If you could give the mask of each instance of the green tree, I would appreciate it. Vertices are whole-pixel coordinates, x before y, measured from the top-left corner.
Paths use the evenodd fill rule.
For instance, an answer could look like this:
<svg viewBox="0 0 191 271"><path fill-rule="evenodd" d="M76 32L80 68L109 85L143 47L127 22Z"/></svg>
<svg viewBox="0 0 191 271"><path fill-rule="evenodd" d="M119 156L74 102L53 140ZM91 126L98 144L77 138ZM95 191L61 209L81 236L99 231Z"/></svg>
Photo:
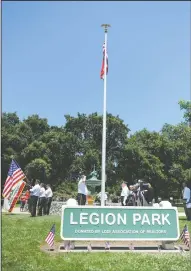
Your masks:
<svg viewBox="0 0 191 271"><path fill-rule="evenodd" d="M40 118L36 113L35 115L29 116L26 120L25 118L24 123L26 123L31 129L33 133L34 138L36 139L44 133L48 131L49 131L49 127L48 122L46 118Z"/></svg>
<svg viewBox="0 0 191 271"><path fill-rule="evenodd" d="M191 101L180 100L179 102L180 108L180 109L184 111L184 118L187 123L189 123L190 128L191 126Z"/></svg>
<svg viewBox="0 0 191 271"><path fill-rule="evenodd" d="M42 159L37 158L37 159L32 160L25 168L25 172L26 172L28 178L31 179L38 179L43 182L46 182L46 177L47 179L50 175L51 171L51 165Z"/></svg>

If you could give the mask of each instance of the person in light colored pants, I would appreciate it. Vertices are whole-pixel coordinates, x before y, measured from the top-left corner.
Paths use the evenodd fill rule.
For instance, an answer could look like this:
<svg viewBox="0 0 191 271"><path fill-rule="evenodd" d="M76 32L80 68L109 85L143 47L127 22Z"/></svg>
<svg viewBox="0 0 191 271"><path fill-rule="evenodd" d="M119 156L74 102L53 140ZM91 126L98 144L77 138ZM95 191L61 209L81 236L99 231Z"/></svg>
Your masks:
<svg viewBox="0 0 191 271"><path fill-rule="evenodd" d="M126 183L124 181L121 186L122 187L121 196L121 205L123 206L127 206L127 199L129 195L129 190Z"/></svg>

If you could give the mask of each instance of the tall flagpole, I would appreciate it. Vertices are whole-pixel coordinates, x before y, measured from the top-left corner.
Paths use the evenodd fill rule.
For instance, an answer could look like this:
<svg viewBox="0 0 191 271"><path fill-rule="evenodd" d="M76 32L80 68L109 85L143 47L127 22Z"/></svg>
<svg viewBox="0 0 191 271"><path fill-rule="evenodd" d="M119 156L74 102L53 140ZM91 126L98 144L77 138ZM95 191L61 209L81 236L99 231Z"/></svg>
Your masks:
<svg viewBox="0 0 191 271"><path fill-rule="evenodd" d="M108 24L102 24L101 27L104 27L105 37L105 45L104 64L104 89L103 108L103 123L102 142L102 173L101 192L101 206L104 206L105 204L105 190L106 172L106 97L107 91L106 93L107 81L107 37L108 27L110 27L110 25Z"/></svg>

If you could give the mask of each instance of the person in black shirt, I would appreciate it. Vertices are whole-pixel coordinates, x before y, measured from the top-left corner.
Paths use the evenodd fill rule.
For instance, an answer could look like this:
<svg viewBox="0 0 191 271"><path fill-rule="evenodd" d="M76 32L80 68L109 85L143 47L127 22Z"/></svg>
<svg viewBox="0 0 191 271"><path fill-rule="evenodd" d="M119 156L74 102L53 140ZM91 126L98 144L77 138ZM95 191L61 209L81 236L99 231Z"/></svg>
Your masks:
<svg viewBox="0 0 191 271"><path fill-rule="evenodd" d="M152 204L154 197L154 191L150 183L148 183L148 187L146 191L144 191L144 197L148 204L148 205Z"/></svg>

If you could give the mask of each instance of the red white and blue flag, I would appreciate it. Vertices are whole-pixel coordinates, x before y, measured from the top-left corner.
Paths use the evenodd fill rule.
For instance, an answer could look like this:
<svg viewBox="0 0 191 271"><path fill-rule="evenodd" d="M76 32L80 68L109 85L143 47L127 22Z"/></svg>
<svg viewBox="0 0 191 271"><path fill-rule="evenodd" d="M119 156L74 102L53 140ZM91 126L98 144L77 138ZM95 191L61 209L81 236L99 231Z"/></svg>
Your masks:
<svg viewBox="0 0 191 271"><path fill-rule="evenodd" d="M183 230L180 236L180 238L184 243L185 245L191 249L190 246L190 236L187 225L185 225Z"/></svg>
<svg viewBox="0 0 191 271"><path fill-rule="evenodd" d="M108 55L105 49L107 49L105 47L105 43L104 41L103 48L103 57L101 70L100 77L102 79L104 79L105 63L105 56L106 58L106 75L108 72Z"/></svg>
<svg viewBox="0 0 191 271"><path fill-rule="evenodd" d="M55 225L54 223L48 235L45 240L50 247L52 247L54 244L55 230Z"/></svg>
<svg viewBox="0 0 191 271"><path fill-rule="evenodd" d="M6 179L3 191L3 193L2 193L4 198L9 198L12 188L19 182L25 178L26 178L25 174L23 172L20 167L15 160L12 160L8 173L7 179Z"/></svg>

